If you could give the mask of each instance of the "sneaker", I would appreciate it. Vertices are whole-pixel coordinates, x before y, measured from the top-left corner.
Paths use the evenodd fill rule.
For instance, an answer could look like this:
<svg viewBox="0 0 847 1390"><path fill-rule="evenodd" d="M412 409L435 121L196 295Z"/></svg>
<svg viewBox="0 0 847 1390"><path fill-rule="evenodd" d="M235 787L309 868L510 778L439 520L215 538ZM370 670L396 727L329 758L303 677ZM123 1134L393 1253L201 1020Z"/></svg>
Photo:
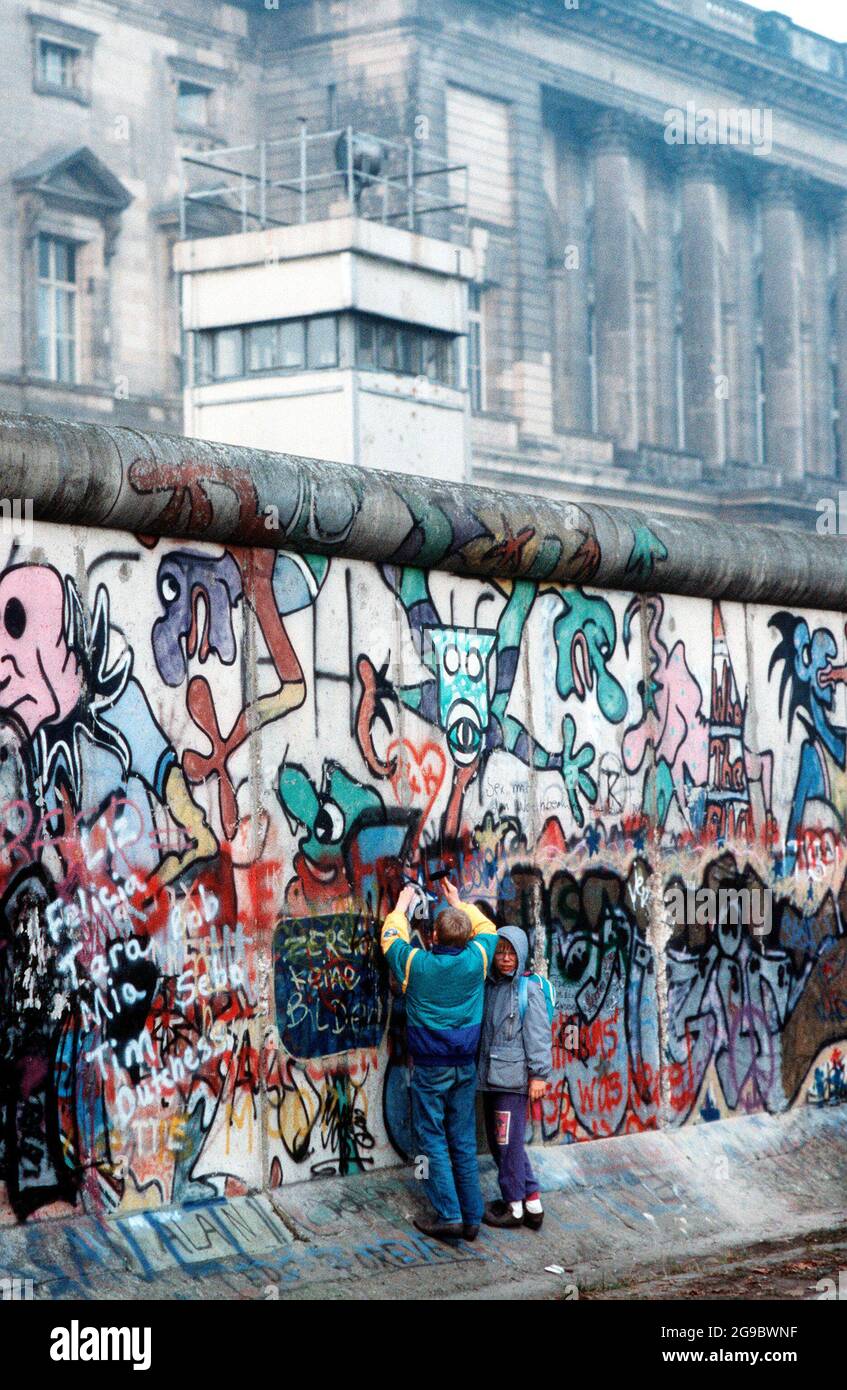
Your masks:
<svg viewBox="0 0 847 1390"><path fill-rule="evenodd" d="M543 1210L537 1213L529 1212L525 1207L523 1219L523 1223L530 1229L534 1231L540 1230L542 1226L544 1214Z"/></svg>
<svg viewBox="0 0 847 1390"><path fill-rule="evenodd" d="M479 1229L479 1224L468 1224L464 1224L462 1229L463 1239L468 1242L473 1242L477 1237Z"/></svg>
<svg viewBox="0 0 847 1390"><path fill-rule="evenodd" d="M497 1200L488 1204L483 1215L483 1220L487 1225L500 1228L519 1228L523 1223L523 1218L514 1216L510 1204L502 1200Z"/></svg>
<svg viewBox="0 0 847 1390"><path fill-rule="evenodd" d="M445 1222L438 1218L431 1219L425 1218L415 1218L412 1223L416 1229L426 1235L441 1240L461 1240L464 1236L464 1228L461 1222L451 1223Z"/></svg>

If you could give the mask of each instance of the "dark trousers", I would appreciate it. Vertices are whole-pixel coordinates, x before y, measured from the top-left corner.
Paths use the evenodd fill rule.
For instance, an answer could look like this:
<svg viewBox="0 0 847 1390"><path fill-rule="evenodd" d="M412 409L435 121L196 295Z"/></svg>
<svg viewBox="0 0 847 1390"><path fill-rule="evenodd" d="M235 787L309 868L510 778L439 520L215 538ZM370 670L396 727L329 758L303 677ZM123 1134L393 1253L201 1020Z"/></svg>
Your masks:
<svg viewBox="0 0 847 1390"><path fill-rule="evenodd" d="M439 1218L444 1222L477 1225L481 1219L483 1204L479 1179L475 1118L476 1066L473 1061L459 1066L430 1067L413 1066L411 1073L411 1097L415 1152L412 1162L427 1161L421 1173L430 1200Z"/></svg>
<svg viewBox="0 0 847 1390"><path fill-rule="evenodd" d="M538 1193L538 1182L533 1173L525 1147L528 1097L526 1093L496 1092L483 1092L483 1102L486 1132L489 1146L497 1167L502 1199L507 1202L516 1202Z"/></svg>

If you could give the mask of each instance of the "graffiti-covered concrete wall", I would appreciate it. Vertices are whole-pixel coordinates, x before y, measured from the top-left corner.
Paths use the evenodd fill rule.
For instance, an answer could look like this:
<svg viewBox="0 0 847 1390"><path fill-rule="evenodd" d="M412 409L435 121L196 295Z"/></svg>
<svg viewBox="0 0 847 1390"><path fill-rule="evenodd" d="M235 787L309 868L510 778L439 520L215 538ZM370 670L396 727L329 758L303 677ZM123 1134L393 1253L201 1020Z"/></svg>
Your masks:
<svg viewBox="0 0 847 1390"><path fill-rule="evenodd" d="M450 869L469 898L528 931L535 960L556 987L554 1078L534 1122L536 1137L555 1144L847 1099L847 941L844 937L847 683L842 542L803 536L789 566L773 561L792 547L779 532L721 536L721 562L708 567L692 524L515 502L471 489L450 489L177 441L4 417L0 424L0 479L6 494L35 500L32 528L7 522L0 592L0 1219L157 1207L400 1163L411 1153L402 996L393 993L377 949L377 926L405 876L438 892L439 871ZM699 572L704 596L679 593Z"/></svg>

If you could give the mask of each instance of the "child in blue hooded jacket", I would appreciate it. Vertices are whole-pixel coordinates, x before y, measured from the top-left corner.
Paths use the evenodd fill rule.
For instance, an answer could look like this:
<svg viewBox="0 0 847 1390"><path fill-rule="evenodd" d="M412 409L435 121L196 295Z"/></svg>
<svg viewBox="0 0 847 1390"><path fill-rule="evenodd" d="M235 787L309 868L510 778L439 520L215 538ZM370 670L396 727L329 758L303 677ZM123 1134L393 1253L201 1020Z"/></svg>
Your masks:
<svg viewBox="0 0 847 1390"><path fill-rule="evenodd" d="M487 979L477 1078L482 1092L487 1139L497 1167L502 1200L487 1205L483 1218L487 1225L509 1228L525 1225L536 1231L542 1226L543 1212L538 1186L525 1147L528 1101L541 1100L552 1071L552 1033L544 994L537 980L527 980L525 1012L521 1018L519 982L526 969L529 942L523 930L513 926L499 928L493 962Z"/></svg>
<svg viewBox="0 0 847 1390"><path fill-rule="evenodd" d="M475 1116L476 1060L481 1028L486 977L494 957L497 938L495 925L474 905L461 901L457 889L445 878L443 889L448 906L435 918L433 950L428 951L412 945L408 913L415 898L415 888L404 888L382 928L381 945L391 972L405 994L412 1116L417 1159L427 1159L424 1183L435 1212L434 1219L416 1217L413 1224L424 1233L442 1239L475 1239L484 1207L479 1180Z"/></svg>

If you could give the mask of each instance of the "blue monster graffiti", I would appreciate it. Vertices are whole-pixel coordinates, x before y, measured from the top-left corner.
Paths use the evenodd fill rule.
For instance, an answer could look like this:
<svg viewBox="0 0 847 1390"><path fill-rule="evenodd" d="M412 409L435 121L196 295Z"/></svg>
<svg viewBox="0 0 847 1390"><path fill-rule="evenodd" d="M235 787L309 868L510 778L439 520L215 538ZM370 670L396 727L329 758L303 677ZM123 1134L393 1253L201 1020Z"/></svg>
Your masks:
<svg viewBox="0 0 847 1390"><path fill-rule="evenodd" d="M438 686L438 723L446 731L448 746L455 762L461 766L468 766L478 758L489 717L488 662L496 641L496 633L477 629L455 628L426 628L423 633L430 641L435 658Z"/></svg>
<svg viewBox="0 0 847 1390"><path fill-rule="evenodd" d="M608 667L616 642L616 624L611 607L603 598L555 586L538 586L529 580L504 581L494 586L506 599L495 630L444 626L433 601L425 571L386 566L381 573L405 610L415 651L432 675L423 681L396 687L387 679L387 660L378 671L367 656L360 656L357 667L362 689L357 716L357 736L364 760L375 776L391 776L392 766L378 755L373 736L377 720L392 730L389 704L401 705L444 731L455 768L452 791L442 828L447 838L458 833L463 794L487 758L499 749L511 753L528 767L561 772L575 824L584 825L583 801L594 804L598 786L589 771L596 755L592 742L577 746L576 722L570 713L563 715L561 748L546 749L508 709L516 678L524 629L538 593L546 589L557 595L561 609L552 630L556 653L556 689L561 699L582 701L594 690L600 714L611 723L621 722L628 708L625 692ZM492 657L496 658L491 679L487 671Z"/></svg>
<svg viewBox="0 0 847 1390"><path fill-rule="evenodd" d="M781 639L771 656L768 673L770 677L777 666L782 667L779 691L779 709L782 716L785 696L788 692L787 729L790 740L795 716L806 731L786 831L786 848L782 863L782 873L793 873L798 857L798 838L815 802L818 818L825 807L842 833L844 829L843 808L847 803L847 731L832 722L835 686L847 682L847 665L833 666L838 649L834 636L828 628L820 627L811 632L805 619L781 610L770 619L769 626L775 628Z"/></svg>

